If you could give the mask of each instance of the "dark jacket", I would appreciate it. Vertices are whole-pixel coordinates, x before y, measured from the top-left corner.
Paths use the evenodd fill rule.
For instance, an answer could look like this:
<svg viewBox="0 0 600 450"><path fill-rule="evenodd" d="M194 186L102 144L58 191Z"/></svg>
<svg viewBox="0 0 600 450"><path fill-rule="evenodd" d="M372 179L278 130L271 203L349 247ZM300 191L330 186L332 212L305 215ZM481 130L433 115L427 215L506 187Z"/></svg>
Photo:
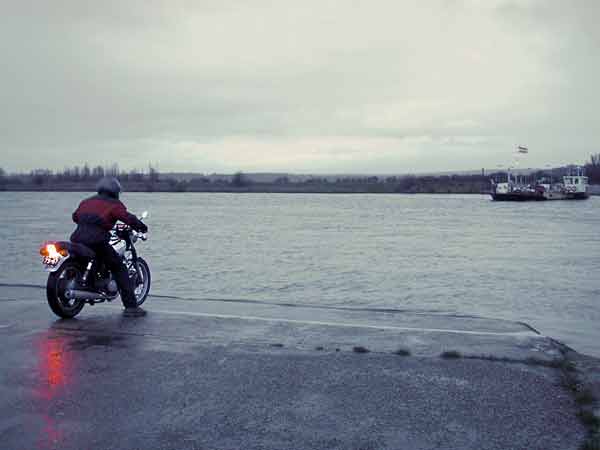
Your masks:
<svg viewBox="0 0 600 450"><path fill-rule="evenodd" d="M113 228L116 222L120 221L130 226L136 231L147 232L147 227L134 215L129 213L123 203L119 200L103 194L99 194L82 201L72 216L73 220L78 226L71 236L71 241L90 245L108 242L110 237L109 231Z"/></svg>

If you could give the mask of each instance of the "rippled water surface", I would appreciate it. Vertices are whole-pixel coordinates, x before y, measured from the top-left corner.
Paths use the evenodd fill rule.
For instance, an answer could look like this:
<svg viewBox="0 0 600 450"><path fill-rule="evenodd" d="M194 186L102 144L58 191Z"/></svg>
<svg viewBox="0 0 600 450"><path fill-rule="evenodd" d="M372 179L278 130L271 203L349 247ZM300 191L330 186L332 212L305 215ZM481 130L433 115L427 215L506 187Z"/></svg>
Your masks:
<svg viewBox="0 0 600 450"><path fill-rule="evenodd" d="M149 260L153 273L153 292L196 298L234 298L314 304L380 307L446 312L521 320L583 352L600 356L600 238L600 197L587 200L528 203L494 203L485 196L425 195L380 195L228 194L131 194L122 198L134 213L149 209L150 240L138 246L140 253ZM0 193L0 237L5 248L0 257L0 282L44 284L45 278L37 252L42 240L66 238L73 228L70 216L84 193Z"/></svg>

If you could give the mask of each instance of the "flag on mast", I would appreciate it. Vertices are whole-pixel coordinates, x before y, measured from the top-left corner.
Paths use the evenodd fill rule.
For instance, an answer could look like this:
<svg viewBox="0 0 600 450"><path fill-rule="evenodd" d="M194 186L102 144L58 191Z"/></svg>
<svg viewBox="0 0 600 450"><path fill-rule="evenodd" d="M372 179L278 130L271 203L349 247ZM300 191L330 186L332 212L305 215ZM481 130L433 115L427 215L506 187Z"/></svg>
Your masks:
<svg viewBox="0 0 600 450"><path fill-rule="evenodd" d="M519 145L517 148L518 148L518 152L521 153L525 154L528 153L528 148L524 146Z"/></svg>

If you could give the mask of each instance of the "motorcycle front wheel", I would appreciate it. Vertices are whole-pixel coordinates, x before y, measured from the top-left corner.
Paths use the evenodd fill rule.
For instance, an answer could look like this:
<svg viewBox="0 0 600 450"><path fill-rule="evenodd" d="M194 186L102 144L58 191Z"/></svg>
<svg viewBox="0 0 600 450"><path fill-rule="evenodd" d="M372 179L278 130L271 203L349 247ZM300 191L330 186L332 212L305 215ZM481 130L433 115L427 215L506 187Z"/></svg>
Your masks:
<svg viewBox="0 0 600 450"><path fill-rule="evenodd" d="M133 283L137 306L143 305L149 293L151 281L151 276L149 267L146 261L142 258L137 258L137 266L136 270L130 270L130 276Z"/></svg>
<svg viewBox="0 0 600 450"><path fill-rule="evenodd" d="M48 303L52 311L58 316L62 318L73 318L81 311L85 303L83 300L66 299L65 292L71 285L75 285L81 280L82 274L81 268L75 262L67 261L55 272L50 273L47 282L46 290Z"/></svg>

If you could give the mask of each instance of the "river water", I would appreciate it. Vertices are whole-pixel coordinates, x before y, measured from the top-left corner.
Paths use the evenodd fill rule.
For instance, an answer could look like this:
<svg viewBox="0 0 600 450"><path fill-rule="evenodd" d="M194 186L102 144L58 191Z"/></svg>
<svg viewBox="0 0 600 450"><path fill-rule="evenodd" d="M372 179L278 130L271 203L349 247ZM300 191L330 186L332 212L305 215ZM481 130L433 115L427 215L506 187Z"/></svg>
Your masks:
<svg viewBox="0 0 600 450"><path fill-rule="evenodd" d="M588 200L527 203L497 203L478 195L339 195L291 194L129 193L122 197L132 212L149 211L150 239L137 248L150 263L153 275L153 293L197 299L220 298L355 307L371 307L475 315L523 321L587 354L600 355L600 196ZM69 216L84 193L4 193L0 193L0 238L4 247L0 257L0 283L44 284L46 279L38 255L39 244L47 239L63 239L74 229Z"/></svg>

